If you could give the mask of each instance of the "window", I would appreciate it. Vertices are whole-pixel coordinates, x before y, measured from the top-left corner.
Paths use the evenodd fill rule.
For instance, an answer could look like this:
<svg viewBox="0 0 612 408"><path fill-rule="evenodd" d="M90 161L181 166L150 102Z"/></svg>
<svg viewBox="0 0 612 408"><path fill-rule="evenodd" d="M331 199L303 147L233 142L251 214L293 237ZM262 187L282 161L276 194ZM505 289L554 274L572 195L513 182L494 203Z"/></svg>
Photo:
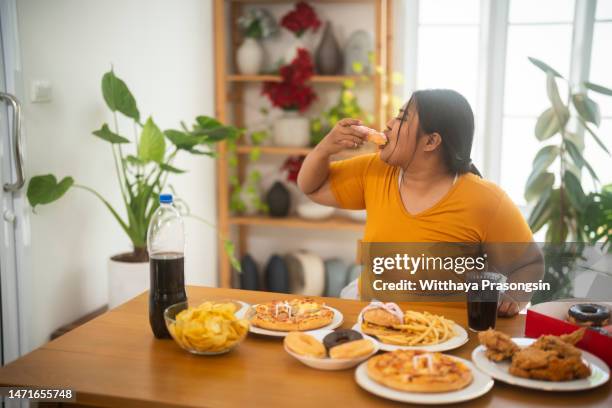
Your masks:
<svg viewBox="0 0 612 408"><path fill-rule="evenodd" d="M500 184L516 204L524 205L525 201L523 196L524 186L531 171L531 163L540 146L534 135L534 129L537 117L550 106L546 91L546 75L528 60L530 56L544 61L559 71L565 78L569 78L574 7L574 0L550 0L544 1L510 0L508 17L503 114L500 173ZM568 90L559 89L562 95Z"/></svg>
<svg viewBox="0 0 612 408"><path fill-rule="evenodd" d="M475 112L477 126L472 157L487 177L500 184L517 205L526 205L523 195L524 186L531 170L532 160L541 145L534 136L535 119L550 105L547 97L544 73L528 61L529 55L542 60L558 70L564 77L582 81L588 80L612 89L612 57L609 51L609 41L612 37L612 0L406 0L402 2L405 24L398 23L406 40L399 44L406 81L405 91L409 95L414 89L445 87L456 89L467 98ZM612 183L612 161L587 134L585 138L585 156L598 173L603 184ZM597 132L612 152L612 98L590 92L590 96L601 106L602 123ZM559 83L562 96L568 92ZM577 68L576 61L586 61L582 66ZM582 44L575 38L584 38L587 44ZM583 184L588 191L590 182ZM478 128L481 123L485 124L483 129Z"/></svg>

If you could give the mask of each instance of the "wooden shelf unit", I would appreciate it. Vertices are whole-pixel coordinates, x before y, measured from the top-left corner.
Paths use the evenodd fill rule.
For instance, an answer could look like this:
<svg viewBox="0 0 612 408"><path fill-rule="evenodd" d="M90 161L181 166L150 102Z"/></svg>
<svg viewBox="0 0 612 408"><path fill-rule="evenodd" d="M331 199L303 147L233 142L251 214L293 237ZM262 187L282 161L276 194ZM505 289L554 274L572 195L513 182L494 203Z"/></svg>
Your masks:
<svg viewBox="0 0 612 408"><path fill-rule="evenodd" d="M265 5L286 3L291 5L297 1L279 0L214 0L215 62L215 74L216 82L215 93L216 117L222 122L244 127L244 96L245 86L270 81L279 81L280 77L276 75L242 75L234 73L228 63L229 56L235 65L236 50L242 41L242 37L235 23L246 5L258 4ZM231 237L232 227L236 227L238 256L247 253L247 238L250 228L259 227L342 230L362 231L364 223L347 218L335 217L324 220L308 220L293 216L282 218L274 218L266 216L239 216L231 214L229 208L230 187L226 143L220 143L218 147L217 170L217 223L220 239L218 245L219 267L219 287L230 287L232 274L229 260L224 252L223 237ZM375 105L373 115L375 119L374 125L380 128L391 114L389 101L392 90L391 76L392 58L392 30L393 0L308 0L314 4L334 3L349 6L355 3L368 3L374 6L374 46L376 73L368 76L354 75L323 76L315 75L309 81L314 84L326 84L339 86L347 80L371 82ZM297 148L273 146L259 146L260 153L274 155L307 155L313 148ZM237 146L238 160L238 178L244 180L246 169L244 156L253 151L253 146L241 144ZM337 158L350 157L364 152L363 150L342 152Z"/></svg>

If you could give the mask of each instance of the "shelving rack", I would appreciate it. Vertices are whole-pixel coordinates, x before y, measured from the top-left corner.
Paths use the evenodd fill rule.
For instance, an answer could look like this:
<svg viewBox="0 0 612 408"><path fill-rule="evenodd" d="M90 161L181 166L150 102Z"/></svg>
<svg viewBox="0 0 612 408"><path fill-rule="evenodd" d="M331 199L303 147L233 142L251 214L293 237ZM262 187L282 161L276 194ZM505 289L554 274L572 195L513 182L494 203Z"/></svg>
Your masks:
<svg viewBox="0 0 612 408"><path fill-rule="evenodd" d="M243 103L245 84L281 80L279 75L244 75L236 74L228 62L229 56L235 65L236 50L242 41L242 37L236 25L236 20L241 14L245 5L291 4L298 1L276 0L214 0L215 60L215 70L216 86L215 90L216 116L220 121L242 127L244 126L244 107ZM392 0L308 0L313 4L334 3L344 5L349 13L350 4L367 3L374 5L374 31L375 73L368 77L349 75L327 76L316 75L309 79L311 83L327 84L337 86L350 79L356 82L366 79L372 84L374 95L375 107L374 111L375 125L380 128L390 113L389 95L392 91L391 77L392 57ZM217 225L221 238L230 236L232 226L236 228L239 256L247 252L247 238L250 228L260 226L279 228L319 229L334 230L348 230L359 231L363 229L363 223L342 217L334 217L319 221L308 220L293 216L282 218L273 218L265 216L241 216L231 214L229 208L230 187L227 154L227 147L224 142L218 145L217 172ZM219 287L231 287L231 267L223 248L223 244L220 240L218 245L219 267ZM312 149L307 147L299 148L272 146L260 146L261 154L290 156L308 154ZM238 160L238 177L242 183L245 173L245 156L250 153L253 147L242 143L237 146Z"/></svg>

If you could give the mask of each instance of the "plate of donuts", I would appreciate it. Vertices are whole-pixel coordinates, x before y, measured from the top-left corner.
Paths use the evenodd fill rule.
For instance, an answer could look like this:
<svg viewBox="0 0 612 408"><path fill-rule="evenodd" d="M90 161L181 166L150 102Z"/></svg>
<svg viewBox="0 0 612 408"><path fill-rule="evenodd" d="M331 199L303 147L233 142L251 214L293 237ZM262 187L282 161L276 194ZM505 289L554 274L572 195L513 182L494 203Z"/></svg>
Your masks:
<svg viewBox="0 0 612 408"><path fill-rule="evenodd" d="M349 329L340 329L334 330L324 329L307 332L290 332L284 339L284 348L287 353L302 363L312 368L324 370L341 370L351 368L366 360L373 355L377 353L380 348L378 341L372 337Z"/></svg>

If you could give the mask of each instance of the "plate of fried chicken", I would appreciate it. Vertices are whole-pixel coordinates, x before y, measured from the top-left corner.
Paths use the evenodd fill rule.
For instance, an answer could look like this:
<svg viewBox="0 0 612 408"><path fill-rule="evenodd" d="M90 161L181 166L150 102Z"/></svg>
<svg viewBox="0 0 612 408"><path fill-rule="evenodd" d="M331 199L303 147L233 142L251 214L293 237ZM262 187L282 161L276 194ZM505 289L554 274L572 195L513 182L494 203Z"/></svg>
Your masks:
<svg viewBox="0 0 612 408"><path fill-rule="evenodd" d="M581 328L572 333L559 336L547 335L541 336L537 339L527 338L511 338L507 334L492 329L479 333L478 337L481 344L472 352L472 359L478 368L495 379L511 384L536 389L551 391L573 391L594 388L607 382L610 377L610 371L605 362L588 352L578 349L575 345L583 337L585 328Z"/></svg>

